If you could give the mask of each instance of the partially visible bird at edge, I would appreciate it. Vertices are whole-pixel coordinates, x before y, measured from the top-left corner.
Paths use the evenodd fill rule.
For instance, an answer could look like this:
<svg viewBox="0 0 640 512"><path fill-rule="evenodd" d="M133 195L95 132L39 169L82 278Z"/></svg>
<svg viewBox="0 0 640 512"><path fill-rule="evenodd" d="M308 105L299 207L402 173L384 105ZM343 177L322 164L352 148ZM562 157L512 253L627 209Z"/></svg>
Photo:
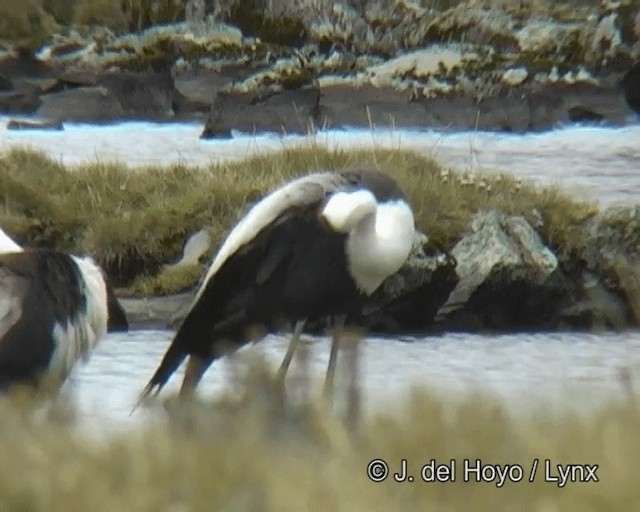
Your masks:
<svg viewBox="0 0 640 512"><path fill-rule="evenodd" d="M0 228L0 390L8 390L19 384L47 392L55 392L62 386L77 362L88 358L93 348L108 331L127 331L128 323L125 313L101 268L89 257L80 257L57 251L41 249L23 249Z"/></svg>

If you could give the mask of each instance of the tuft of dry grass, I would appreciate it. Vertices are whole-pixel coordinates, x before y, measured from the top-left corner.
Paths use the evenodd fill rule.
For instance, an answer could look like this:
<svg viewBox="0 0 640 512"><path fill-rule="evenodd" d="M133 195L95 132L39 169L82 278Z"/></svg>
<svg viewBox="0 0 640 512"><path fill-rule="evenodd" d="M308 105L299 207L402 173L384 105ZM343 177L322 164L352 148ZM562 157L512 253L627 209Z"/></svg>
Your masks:
<svg viewBox="0 0 640 512"><path fill-rule="evenodd" d="M215 164L201 168L183 166L131 168L119 163L91 162L67 168L41 153L22 148L14 148L0 155L0 225L24 244L92 253L119 284L131 284L137 276L156 276L162 264L176 259L189 235L205 226L212 226L213 247L217 246L251 203L292 177L320 169L332 170L364 165L388 170L406 191L415 210L418 227L428 235L432 246L447 250L456 242L473 214L485 208L498 208L510 214L522 215L537 227L544 241L560 252L571 254L584 245L583 222L597 211L595 205L569 198L553 187L542 188L524 184L509 175L491 175L455 172L418 153L404 150L330 150L314 143L302 147L254 156L238 161ZM184 288L185 281L168 279L165 283ZM157 290L158 280L147 285ZM141 291L145 286L140 280L136 286Z"/></svg>
<svg viewBox="0 0 640 512"><path fill-rule="evenodd" d="M29 54L38 48L50 36L60 30L60 26L56 22L53 16L47 13L39 0L34 0L19 2L12 0L0 0L0 42L11 42L20 53Z"/></svg>
<svg viewBox="0 0 640 512"><path fill-rule="evenodd" d="M15 44L26 53L32 52L53 35L64 31L65 27L76 26L99 26L106 27L118 33L138 31L151 26L184 20L184 3L180 0L123 0L116 2L108 0L27 0L18 2L14 0L0 0L0 40Z"/></svg>
<svg viewBox="0 0 640 512"><path fill-rule="evenodd" d="M168 510L309 511L343 510L348 511L432 510L465 511L527 510L636 511L640 503L640 492L637 483L640 473L640 413L634 401L607 406L588 415L566 414L518 419L501 405L479 395L459 402L420 389L406 397L396 412L378 413L349 426L328 410L323 402L309 400L298 403L277 400L273 381L258 368L247 381L244 393L215 402L196 402L172 407L169 421L148 422L124 434L115 434L95 443L63 420L36 413L22 400L0 401L0 452L9 464L0 465L0 510L65 511L73 509L103 511L123 509L134 511ZM558 465L597 465L597 482L568 482L560 488ZM422 468L433 460L450 467L455 460L455 481L427 482L422 480ZM511 477L522 480L499 482L493 470L484 469L486 481L476 481L475 472L465 473L465 467L476 467L479 460L482 467L512 465ZM373 482L366 474L370 463L378 458L388 464L389 474L383 482ZM396 482L393 474L400 472L403 458L414 481ZM539 466L529 483L535 459Z"/></svg>

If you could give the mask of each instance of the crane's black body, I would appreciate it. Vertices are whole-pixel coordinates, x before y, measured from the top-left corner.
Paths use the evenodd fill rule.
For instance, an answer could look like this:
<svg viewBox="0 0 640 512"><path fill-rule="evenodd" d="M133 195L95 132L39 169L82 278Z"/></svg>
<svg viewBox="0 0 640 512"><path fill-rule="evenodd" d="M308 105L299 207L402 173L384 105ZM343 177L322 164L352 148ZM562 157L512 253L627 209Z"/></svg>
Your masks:
<svg viewBox="0 0 640 512"><path fill-rule="evenodd" d="M177 332L162 361L143 392L143 398L155 389L159 391L187 356L196 356L205 362L204 368L221 355L265 334L299 320L314 320L336 315L348 315L359 311L367 295L362 292L350 270L345 246L347 234L335 231L320 215L323 207L331 195L339 191L363 187L371 191L379 201L406 199L393 180L379 171L361 171L326 173L327 186L321 192L315 189L311 196L292 200L281 208L274 220L266 224L249 240L232 253L216 271L202 284L196 299Z"/></svg>

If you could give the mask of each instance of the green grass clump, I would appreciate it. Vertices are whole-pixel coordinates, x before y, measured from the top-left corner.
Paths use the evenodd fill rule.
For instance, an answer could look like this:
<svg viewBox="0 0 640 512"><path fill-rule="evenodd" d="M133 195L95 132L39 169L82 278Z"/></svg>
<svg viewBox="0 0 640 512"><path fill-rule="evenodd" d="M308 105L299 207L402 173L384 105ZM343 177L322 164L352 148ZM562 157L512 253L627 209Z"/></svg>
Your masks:
<svg viewBox="0 0 640 512"><path fill-rule="evenodd" d="M97 443L86 438L64 421L47 419L9 401L0 402L0 452L7 463L0 465L0 510L58 511L81 510L104 511L209 510L325 512L329 510L362 511L488 511L525 510L636 511L640 503L640 438L640 412L633 401L606 406L585 416L569 412L520 418L482 395L456 401L420 390L396 404L395 411L364 417L349 425L313 399L295 405L274 400L273 383L265 374L255 374L239 397L227 397L216 403L195 403L173 408L170 422L150 421L123 434L111 434ZM487 464L521 465L523 481L507 483L463 481L465 460ZM554 482L545 482L545 459L551 460L552 475L557 475L556 464L597 464L599 482L568 482L562 489ZM421 481L421 467L434 459L441 464L456 461L456 481L443 483ZM365 471L373 459L385 459L391 472L385 481L377 484L368 479ZM413 482L394 482L393 473L399 471L401 459L406 459ZM534 458L540 461L533 484L528 482Z"/></svg>
<svg viewBox="0 0 640 512"><path fill-rule="evenodd" d="M38 152L25 149L12 149L0 155L0 225L24 244L92 253L119 284L129 285L136 277L156 275L162 265L177 258L188 236L205 226L212 226L213 247L217 247L250 204L288 179L318 169L332 170L361 165L378 167L390 171L407 193L415 211L418 228L427 234L433 247L448 250L458 240L472 215L483 209L498 208L510 214L524 215L536 227L541 216L544 225L538 228L544 241L562 254L571 255L585 244L583 222L597 211L593 204L570 199L554 187L541 188L523 184L509 175L484 175L454 172L425 156L406 150L329 150L319 145L309 144L300 147L202 167L173 166L133 168L117 163L90 162L68 168Z"/></svg>
<svg viewBox="0 0 640 512"><path fill-rule="evenodd" d="M53 34L59 31L60 27L52 16L45 11L37 1L16 2L15 0L0 0L0 42L11 43L19 53L29 55L36 50Z"/></svg>

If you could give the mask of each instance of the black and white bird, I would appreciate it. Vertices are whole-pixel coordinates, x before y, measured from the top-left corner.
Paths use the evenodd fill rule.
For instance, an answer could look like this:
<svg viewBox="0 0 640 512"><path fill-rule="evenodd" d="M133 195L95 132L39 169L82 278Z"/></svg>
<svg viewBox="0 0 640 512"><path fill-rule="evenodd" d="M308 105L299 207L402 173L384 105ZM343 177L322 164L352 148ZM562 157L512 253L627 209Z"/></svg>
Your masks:
<svg viewBox="0 0 640 512"><path fill-rule="evenodd" d="M356 169L340 172L320 172L296 179L275 190L251 208L230 233L218 251L198 291L191 307L157 369L142 393L141 400L153 392L158 393L188 355L189 359L180 394L191 394L212 362L223 354L286 324L295 323L295 331L280 371L283 379L306 321L332 317L336 322L326 382L332 381L341 330L346 316L358 312L367 297L373 293L386 278L398 271L409 255L414 237L414 217L405 195L393 179L381 171L370 169Z"/></svg>
<svg viewBox="0 0 640 512"><path fill-rule="evenodd" d="M54 392L61 386L78 360L87 358L95 345L108 331L124 331L129 328L126 316L114 293L97 264L90 257L79 257L56 251L28 249L24 250L0 229L0 390L5 390L15 385L24 384Z"/></svg>

